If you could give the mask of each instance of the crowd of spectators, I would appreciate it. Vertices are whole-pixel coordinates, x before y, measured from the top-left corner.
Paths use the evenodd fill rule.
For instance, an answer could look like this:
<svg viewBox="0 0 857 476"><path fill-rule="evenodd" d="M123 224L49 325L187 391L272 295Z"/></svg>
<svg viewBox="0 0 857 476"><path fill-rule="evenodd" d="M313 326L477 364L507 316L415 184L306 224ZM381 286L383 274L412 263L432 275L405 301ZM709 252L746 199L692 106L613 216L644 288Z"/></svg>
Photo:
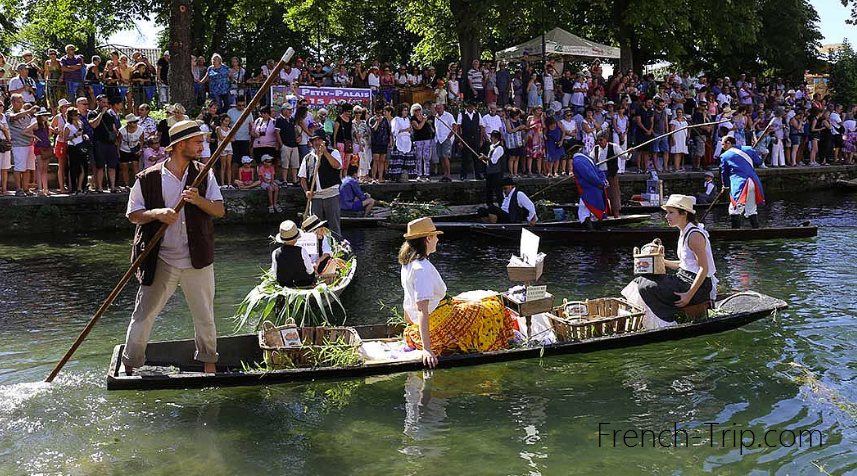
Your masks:
<svg viewBox="0 0 857 476"><path fill-rule="evenodd" d="M263 188L274 198L280 187L297 185L300 161L309 151L309 138L322 130L343 161L358 167L357 179L364 183L403 179L453 181L453 163L459 162L458 179L483 179L492 131L502 134L503 168L508 175L553 177L571 174L571 157L577 150L590 154L599 140L611 141L620 153L642 143L646 145L619 159L619 174L627 170L684 172L717 165L720 137L734 135L739 145L755 145L771 168L852 163L857 142L857 106L834 104L829 97L809 93L806 84L788 84L779 78L763 81L742 74L738 78L674 72L655 75L618 71L606 76L599 59L579 70L556 58L543 65L526 55L513 63L474 60L466 70L453 61L442 68L397 66L377 61L347 63L330 59L310 64L299 58L280 70L274 84L285 85L289 93L282 104L273 104L271 95L238 130L217 164L222 188ZM187 109L202 111L195 117L210 134L202 160L209 160L218 143L223 141L258 87L276 68L272 59L250 75L236 56L226 64L220 55L192 58L196 104L169 104L169 51L153 62L139 51L127 56L115 50L106 61L95 55L87 61L69 44L61 57L52 48L43 62L27 51L14 67L0 54L1 107L7 108L0 120L1 195L9 194L9 172L13 172L15 195L53 194L48 184L48 164L58 162L58 193L123 192L132 185L136 171L165 159L168 127L186 117ZM337 103L321 108L301 97L296 86L364 88L373 90L371 105ZM421 103L402 103L403 90L422 90ZM166 106L166 118L158 121L150 117L153 107Z"/></svg>

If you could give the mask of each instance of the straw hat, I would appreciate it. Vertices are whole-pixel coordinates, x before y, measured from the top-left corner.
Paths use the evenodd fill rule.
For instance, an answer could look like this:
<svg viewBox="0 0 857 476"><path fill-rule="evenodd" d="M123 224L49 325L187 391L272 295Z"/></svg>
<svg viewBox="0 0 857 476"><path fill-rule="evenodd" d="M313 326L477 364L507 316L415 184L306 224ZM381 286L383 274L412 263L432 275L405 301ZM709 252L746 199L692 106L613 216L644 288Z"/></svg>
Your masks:
<svg viewBox="0 0 857 476"><path fill-rule="evenodd" d="M315 231L327 224L327 221L321 220L315 215L311 215L303 221L301 228L307 233Z"/></svg>
<svg viewBox="0 0 857 476"><path fill-rule="evenodd" d="M125 116L126 123L136 122L139 122L139 117L133 114L134 113L130 113Z"/></svg>
<svg viewBox="0 0 857 476"><path fill-rule="evenodd" d="M289 219L285 221L281 222L278 235L274 237L274 241L278 243L283 243L290 244L295 242L300 236L300 231L295 223Z"/></svg>
<svg viewBox="0 0 857 476"><path fill-rule="evenodd" d="M723 107L722 112L722 116L725 117L729 117L733 115L733 111L729 105L728 104Z"/></svg>
<svg viewBox="0 0 857 476"><path fill-rule="evenodd" d="M697 203L695 197L678 194L671 194L667 201L662 207L665 211L668 208L677 208L691 213L695 213L694 205Z"/></svg>
<svg viewBox="0 0 857 476"><path fill-rule="evenodd" d="M436 229L435 225L431 219L432 218L424 217L410 221L407 226L407 232L402 236L407 240L421 238L433 235L441 235L444 233Z"/></svg>
<svg viewBox="0 0 857 476"><path fill-rule="evenodd" d="M66 106L70 106L71 104L67 99L63 98L61 99L60 99L58 103L58 107L61 108Z"/></svg>
<svg viewBox="0 0 857 476"><path fill-rule="evenodd" d="M185 120L178 122L169 129L169 137L171 141L169 145L165 149L170 152L174 146L178 143L196 136L200 136L205 134L195 120Z"/></svg>
<svg viewBox="0 0 857 476"><path fill-rule="evenodd" d="M51 112L45 108L44 107L40 107L35 115L38 116L51 116Z"/></svg>

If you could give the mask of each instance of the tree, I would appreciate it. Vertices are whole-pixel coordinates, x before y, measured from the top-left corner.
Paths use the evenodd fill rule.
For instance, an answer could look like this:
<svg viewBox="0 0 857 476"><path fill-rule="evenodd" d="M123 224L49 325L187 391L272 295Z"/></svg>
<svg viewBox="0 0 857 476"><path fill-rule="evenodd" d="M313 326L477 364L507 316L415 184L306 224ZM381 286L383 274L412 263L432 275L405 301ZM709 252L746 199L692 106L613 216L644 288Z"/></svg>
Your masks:
<svg viewBox="0 0 857 476"><path fill-rule="evenodd" d="M193 45L193 0L171 0L170 4L169 37L169 48L171 56L171 62L168 74L168 83L170 87L170 98L171 102L189 105L194 103L195 99L194 90L194 82L191 70L191 60Z"/></svg>
<svg viewBox="0 0 857 476"><path fill-rule="evenodd" d="M853 0L840 0L841 4L846 7L851 6L851 18L845 21L849 24L857 25L857 1Z"/></svg>
<svg viewBox="0 0 857 476"><path fill-rule="evenodd" d="M831 53L829 60L831 64L830 73L830 84L833 90L836 102L847 104L857 104L857 55L850 43L846 40L840 49Z"/></svg>

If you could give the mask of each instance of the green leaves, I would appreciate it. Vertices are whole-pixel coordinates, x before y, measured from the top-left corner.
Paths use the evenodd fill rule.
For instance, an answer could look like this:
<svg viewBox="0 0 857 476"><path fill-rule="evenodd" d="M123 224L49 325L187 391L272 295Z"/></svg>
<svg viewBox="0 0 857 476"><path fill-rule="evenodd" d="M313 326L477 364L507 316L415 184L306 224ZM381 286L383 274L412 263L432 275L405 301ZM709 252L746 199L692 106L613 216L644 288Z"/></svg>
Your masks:
<svg viewBox="0 0 857 476"><path fill-rule="evenodd" d="M835 96L837 102L851 104L857 103L857 54L850 43L846 39L841 49L830 54L830 59L831 64L830 73L830 80Z"/></svg>

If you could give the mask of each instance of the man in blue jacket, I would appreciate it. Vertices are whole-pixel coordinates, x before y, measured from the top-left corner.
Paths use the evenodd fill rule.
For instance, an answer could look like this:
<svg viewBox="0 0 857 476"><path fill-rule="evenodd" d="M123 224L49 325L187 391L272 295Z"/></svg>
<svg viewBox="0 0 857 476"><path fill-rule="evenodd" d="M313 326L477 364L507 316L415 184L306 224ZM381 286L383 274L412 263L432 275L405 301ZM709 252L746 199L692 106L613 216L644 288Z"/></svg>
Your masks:
<svg viewBox="0 0 857 476"><path fill-rule="evenodd" d="M594 159L583 153L577 153L573 155L572 167L580 198L578 209L578 216L580 221L586 229L593 229L592 220L602 220L609 212L606 189L609 183L605 174L596 164Z"/></svg>
<svg viewBox="0 0 857 476"><path fill-rule="evenodd" d="M721 139L722 150L720 158L720 168L723 190L730 192L730 202L729 211L732 228L740 228L742 223L742 215L747 217L750 221L752 228L758 228L757 206L765 201L761 182L754 168L763 165L763 160L751 146L735 146L735 137L728 135Z"/></svg>

